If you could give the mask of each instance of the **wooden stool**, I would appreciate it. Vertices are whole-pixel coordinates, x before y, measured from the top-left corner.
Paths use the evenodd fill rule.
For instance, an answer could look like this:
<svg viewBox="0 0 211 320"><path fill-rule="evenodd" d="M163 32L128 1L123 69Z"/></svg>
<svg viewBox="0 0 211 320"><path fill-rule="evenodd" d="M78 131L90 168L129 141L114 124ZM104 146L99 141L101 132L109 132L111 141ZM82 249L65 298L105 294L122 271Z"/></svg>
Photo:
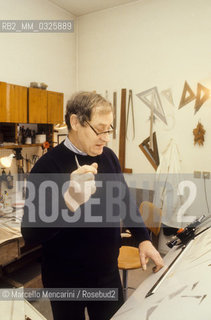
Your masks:
<svg viewBox="0 0 211 320"><path fill-rule="evenodd" d="M127 286L128 270L137 269L139 269L141 266L139 251L139 249L135 247L127 246L122 246L120 249L120 251L118 259L118 268L122 270L123 272L123 291L124 299L126 302L127 296L127 291L128 287Z"/></svg>
<svg viewBox="0 0 211 320"><path fill-rule="evenodd" d="M127 298L127 275L128 277L127 271L130 270L135 269L139 269L141 266L139 251L139 249L135 247L129 246L121 246L120 251L118 259L118 267L123 270L123 288L124 300L128 299ZM141 215L144 222L146 226L152 233L154 235L157 237L160 231L162 215L162 211L161 209L156 207L153 203L147 201L143 201L140 206L139 209Z"/></svg>

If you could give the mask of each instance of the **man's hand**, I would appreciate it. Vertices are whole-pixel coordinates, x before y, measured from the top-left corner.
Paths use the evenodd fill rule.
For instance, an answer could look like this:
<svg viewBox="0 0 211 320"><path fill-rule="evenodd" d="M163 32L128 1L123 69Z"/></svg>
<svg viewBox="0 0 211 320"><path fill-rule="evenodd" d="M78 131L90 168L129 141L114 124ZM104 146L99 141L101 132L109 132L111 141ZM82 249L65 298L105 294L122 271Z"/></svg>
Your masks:
<svg viewBox="0 0 211 320"><path fill-rule="evenodd" d="M79 206L88 201L92 194L96 193L96 187L95 182L94 175L97 174L97 170L98 166L97 163L93 163L90 165L85 165L80 167L76 170L71 173L70 178L70 182L69 187L65 193L64 195L64 199L67 206L72 212L75 212L78 208Z"/></svg>
<svg viewBox="0 0 211 320"><path fill-rule="evenodd" d="M140 258L143 271L144 270L146 270L146 263L149 257L150 258L154 261L154 262L156 266L154 267L153 268L153 272L156 272L160 270L164 265L163 259L161 257L159 253L152 244L151 241L147 240L142 242L139 244L139 248Z"/></svg>

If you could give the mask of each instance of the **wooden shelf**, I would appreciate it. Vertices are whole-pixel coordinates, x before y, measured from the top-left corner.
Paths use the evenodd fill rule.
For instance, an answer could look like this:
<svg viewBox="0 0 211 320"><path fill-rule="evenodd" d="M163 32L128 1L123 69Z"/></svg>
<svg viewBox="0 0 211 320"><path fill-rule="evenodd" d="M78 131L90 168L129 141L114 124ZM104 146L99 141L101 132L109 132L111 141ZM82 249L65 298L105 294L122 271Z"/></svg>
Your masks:
<svg viewBox="0 0 211 320"><path fill-rule="evenodd" d="M7 145L3 146L5 145L0 145L0 149L14 149L21 148L32 147L36 147L44 145L42 143L40 144L17 144L19 145L15 144Z"/></svg>

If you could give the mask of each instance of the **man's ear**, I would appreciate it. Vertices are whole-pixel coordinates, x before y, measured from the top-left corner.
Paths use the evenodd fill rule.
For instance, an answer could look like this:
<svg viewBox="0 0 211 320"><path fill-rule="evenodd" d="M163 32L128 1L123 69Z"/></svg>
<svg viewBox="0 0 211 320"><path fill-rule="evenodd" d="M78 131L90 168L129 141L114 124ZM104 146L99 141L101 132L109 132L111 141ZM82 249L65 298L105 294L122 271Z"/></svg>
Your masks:
<svg viewBox="0 0 211 320"><path fill-rule="evenodd" d="M70 122L72 130L77 131L79 123L78 117L74 114L71 114L70 118Z"/></svg>

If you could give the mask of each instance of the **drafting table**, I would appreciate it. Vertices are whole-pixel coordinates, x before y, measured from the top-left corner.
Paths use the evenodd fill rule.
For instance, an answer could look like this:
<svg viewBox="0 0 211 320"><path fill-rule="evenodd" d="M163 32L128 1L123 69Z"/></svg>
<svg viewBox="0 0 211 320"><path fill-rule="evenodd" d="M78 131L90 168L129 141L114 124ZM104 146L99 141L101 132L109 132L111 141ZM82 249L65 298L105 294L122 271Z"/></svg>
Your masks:
<svg viewBox="0 0 211 320"><path fill-rule="evenodd" d="M173 266L167 274L164 280L157 288L154 294L146 298L144 298L163 273L167 267L175 258L181 250L175 247L170 250L164 258L165 267L155 274L151 274L136 290L134 293L117 312L112 319L119 320L170 320L182 320L186 319L197 320L211 320L211 231L211 227L198 236L188 244L186 249L180 255Z"/></svg>

